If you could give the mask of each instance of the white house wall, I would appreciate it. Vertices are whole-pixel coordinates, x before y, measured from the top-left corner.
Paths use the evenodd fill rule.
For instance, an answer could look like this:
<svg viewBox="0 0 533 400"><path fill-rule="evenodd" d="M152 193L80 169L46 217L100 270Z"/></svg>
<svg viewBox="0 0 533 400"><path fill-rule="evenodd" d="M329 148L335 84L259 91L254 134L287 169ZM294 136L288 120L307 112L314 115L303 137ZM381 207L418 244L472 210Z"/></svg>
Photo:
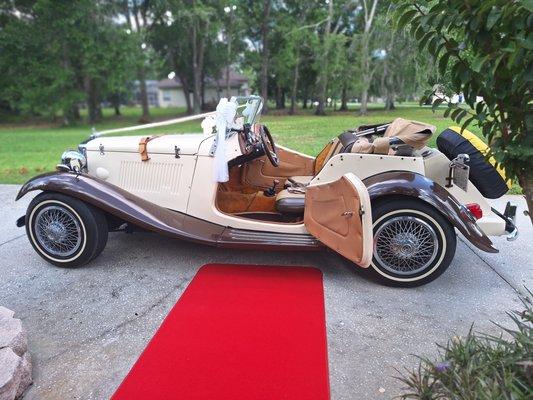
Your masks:
<svg viewBox="0 0 533 400"><path fill-rule="evenodd" d="M159 103L161 107L186 107L187 104L185 95L182 89L159 89L158 92ZM192 104L192 95L190 95L190 100Z"/></svg>
<svg viewBox="0 0 533 400"><path fill-rule="evenodd" d="M160 88L158 91L158 99L161 107L186 107L186 100L185 95L182 89L170 88ZM226 89L221 87L220 91L219 93L215 87L207 87L204 92L204 99L206 103L218 103L220 97L226 97ZM243 96L248 94L247 86L243 86L243 88L230 88L230 96ZM192 104L192 94L190 94L190 100Z"/></svg>

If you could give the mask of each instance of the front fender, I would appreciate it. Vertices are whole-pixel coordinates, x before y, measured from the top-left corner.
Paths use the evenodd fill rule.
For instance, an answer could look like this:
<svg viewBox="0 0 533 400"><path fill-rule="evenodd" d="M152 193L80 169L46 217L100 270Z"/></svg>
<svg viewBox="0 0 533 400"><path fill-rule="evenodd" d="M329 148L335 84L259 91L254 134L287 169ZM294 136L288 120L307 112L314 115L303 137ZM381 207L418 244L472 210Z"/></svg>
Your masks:
<svg viewBox="0 0 533 400"><path fill-rule="evenodd" d="M183 239L206 244L215 245L224 231L224 227L191 217L184 214L166 209L132 194L112 184L86 174L77 175L70 172L52 172L35 177L23 185L16 198L16 201L31 191L38 190L61 193L78 199L119 218L124 221L150 231L156 232L170 237Z"/></svg>
<svg viewBox="0 0 533 400"><path fill-rule="evenodd" d="M396 195L409 196L423 201L431 205L447 218L453 226L459 230L473 245L484 251L492 253L498 253L497 249L493 247L493 243L479 227L475 221L457 199L449 193L446 189L423 175L407 171L392 171L371 176L363 180L368 190L371 200L375 200L383 196Z"/></svg>

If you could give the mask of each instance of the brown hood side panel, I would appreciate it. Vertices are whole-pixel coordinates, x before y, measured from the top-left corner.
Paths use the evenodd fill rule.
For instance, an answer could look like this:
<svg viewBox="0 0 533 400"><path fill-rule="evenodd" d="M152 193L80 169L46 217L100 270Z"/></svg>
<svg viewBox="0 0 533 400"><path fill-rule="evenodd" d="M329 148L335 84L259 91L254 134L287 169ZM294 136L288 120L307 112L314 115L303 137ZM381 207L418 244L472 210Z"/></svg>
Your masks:
<svg viewBox="0 0 533 400"><path fill-rule="evenodd" d="M497 253L498 251L493 245L492 241L487 237L465 211L463 207L455 197L450 194L447 190L438 184L422 175L416 173L405 171L391 171L366 178L363 182L367 187L371 200L375 200L379 197L393 195L411 196L419 199L433 206L447 218L453 226L459 230L469 241L481 250L492 253Z"/></svg>

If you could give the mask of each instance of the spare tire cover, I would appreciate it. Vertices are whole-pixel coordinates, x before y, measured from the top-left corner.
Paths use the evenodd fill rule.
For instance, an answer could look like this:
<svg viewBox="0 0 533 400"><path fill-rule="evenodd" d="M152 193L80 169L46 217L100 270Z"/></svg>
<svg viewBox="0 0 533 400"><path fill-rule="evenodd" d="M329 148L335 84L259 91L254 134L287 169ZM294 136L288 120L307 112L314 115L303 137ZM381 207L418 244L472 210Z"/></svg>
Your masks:
<svg viewBox="0 0 533 400"><path fill-rule="evenodd" d="M436 139L438 149L449 159L452 160L460 154L468 154L470 157L470 180L484 197L494 199L501 197L509 190L506 181L491 163L489 163L483 153L489 147L477 138L476 143L477 147L467 138L475 136L467 131L463 131L464 136L451 128L447 128ZM480 149L481 145L485 147Z"/></svg>

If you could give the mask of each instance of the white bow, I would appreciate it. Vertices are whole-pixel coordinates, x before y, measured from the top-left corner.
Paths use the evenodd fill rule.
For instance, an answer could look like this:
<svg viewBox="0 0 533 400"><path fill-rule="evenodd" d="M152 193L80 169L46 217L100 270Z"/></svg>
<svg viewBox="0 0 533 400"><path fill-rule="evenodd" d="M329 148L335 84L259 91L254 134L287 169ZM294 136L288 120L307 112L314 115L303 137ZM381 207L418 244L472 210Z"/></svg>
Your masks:
<svg viewBox="0 0 533 400"><path fill-rule="evenodd" d="M214 156L214 178L216 182L227 182L229 179L228 167L226 158L225 143L227 129L233 122L235 117L237 105L233 102L229 102L227 98L221 98L217 107L215 121L216 119L217 144Z"/></svg>

